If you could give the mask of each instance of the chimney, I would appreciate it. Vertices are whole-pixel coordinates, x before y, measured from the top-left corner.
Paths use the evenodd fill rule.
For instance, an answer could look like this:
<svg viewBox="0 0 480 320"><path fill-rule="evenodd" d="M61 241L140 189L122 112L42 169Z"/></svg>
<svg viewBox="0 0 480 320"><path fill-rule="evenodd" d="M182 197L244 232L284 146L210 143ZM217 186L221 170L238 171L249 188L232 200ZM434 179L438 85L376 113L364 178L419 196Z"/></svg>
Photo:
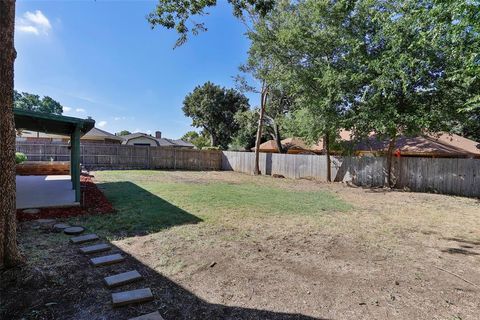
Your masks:
<svg viewBox="0 0 480 320"><path fill-rule="evenodd" d="M160 131L156 131L155 134L155 138L160 139L161 139L161 132Z"/></svg>

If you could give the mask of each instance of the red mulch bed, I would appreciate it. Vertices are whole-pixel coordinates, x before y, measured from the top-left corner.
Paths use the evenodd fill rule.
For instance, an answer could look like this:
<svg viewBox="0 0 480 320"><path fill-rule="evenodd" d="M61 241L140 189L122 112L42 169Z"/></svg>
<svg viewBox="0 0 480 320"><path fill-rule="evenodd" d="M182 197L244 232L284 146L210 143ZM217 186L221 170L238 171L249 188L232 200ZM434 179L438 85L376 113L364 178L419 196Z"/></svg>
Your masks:
<svg viewBox="0 0 480 320"><path fill-rule="evenodd" d="M83 203L82 206L73 207L51 208L46 208L40 209L40 213L34 215L25 213L24 214L22 209L17 210L17 219L20 221L25 221L49 218L65 218L82 215L95 214L104 214L114 212L114 209L112 205L105 196L98 188L89 175L81 175L80 179L81 185Z"/></svg>

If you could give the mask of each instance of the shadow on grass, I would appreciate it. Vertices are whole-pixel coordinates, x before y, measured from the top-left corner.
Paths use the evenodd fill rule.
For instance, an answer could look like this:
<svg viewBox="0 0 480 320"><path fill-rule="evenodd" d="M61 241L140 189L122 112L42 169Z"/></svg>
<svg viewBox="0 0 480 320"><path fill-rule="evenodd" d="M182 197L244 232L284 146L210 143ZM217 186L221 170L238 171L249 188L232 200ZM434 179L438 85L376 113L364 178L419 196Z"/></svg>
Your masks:
<svg viewBox="0 0 480 320"><path fill-rule="evenodd" d="M118 182L102 183L97 185L106 196L116 210L114 214L90 216L80 220L81 223L85 223L91 230L103 233L112 233L120 236L143 235L160 231L174 226L188 224L195 224L202 221L200 218L176 206L156 195L155 195L133 183L125 181Z"/></svg>

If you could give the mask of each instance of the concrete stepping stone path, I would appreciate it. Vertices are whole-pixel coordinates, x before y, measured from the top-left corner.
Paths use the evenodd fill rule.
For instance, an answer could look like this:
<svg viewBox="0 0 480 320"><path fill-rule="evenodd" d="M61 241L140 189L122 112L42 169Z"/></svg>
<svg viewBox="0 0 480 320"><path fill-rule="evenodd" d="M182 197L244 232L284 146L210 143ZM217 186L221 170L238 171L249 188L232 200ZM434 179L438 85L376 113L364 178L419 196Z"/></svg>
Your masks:
<svg viewBox="0 0 480 320"><path fill-rule="evenodd" d="M93 245L80 248L80 251L85 254L89 254L101 252L110 250L111 248L111 246L107 244L95 244L97 245Z"/></svg>
<svg viewBox="0 0 480 320"><path fill-rule="evenodd" d="M69 238L72 243L78 244L93 241L97 240L100 238L95 234L89 234L85 235L76 237Z"/></svg>
<svg viewBox="0 0 480 320"><path fill-rule="evenodd" d="M160 315L158 311L151 313L140 316L138 317L128 319L130 320L164 320L164 318Z"/></svg>
<svg viewBox="0 0 480 320"><path fill-rule="evenodd" d="M76 227L69 227L64 229L64 233L70 235L77 235L83 232L84 232L85 229L84 228L79 226L74 226Z"/></svg>
<svg viewBox="0 0 480 320"><path fill-rule="evenodd" d="M142 277L138 271L134 270L106 277L104 279L106 286L110 288L123 285L125 284L134 282L142 279Z"/></svg>
<svg viewBox="0 0 480 320"><path fill-rule="evenodd" d="M58 223L53 225L53 228L60 231L61 230L63 230L70 227L70 225L65 223Z"/></svg>
<svg viewBox="0 0 480 320"><path fill-rule="evenodd" d="M36 220L36 222L42 225L50 225L55 223L57 221L54 219L40 219Z"/></svg>
<svg viewBox="0 0 480 320"><path fill-rule="evenodd" d="M113 254L111 255L103 256L95 258L90 259L91 264L96 267L101 266L113 264L121 262L125 260L125 259L126 258L119 254Z"/></svg>
<svg viewBox="0 0 480 320"><path fill-rule="evenodd" d="M32 208L28 209L22 210L23 213L34 215L40 213L40 209Z"/></svg>
<svg viewBox="0 0 480 320"><path fill-rule="evenodd" d="M125 305L146 302L153 300L154 298L150 288L144 288L140 289L115 293L112 294L112 302L114 307L124 306Z"/></svg>

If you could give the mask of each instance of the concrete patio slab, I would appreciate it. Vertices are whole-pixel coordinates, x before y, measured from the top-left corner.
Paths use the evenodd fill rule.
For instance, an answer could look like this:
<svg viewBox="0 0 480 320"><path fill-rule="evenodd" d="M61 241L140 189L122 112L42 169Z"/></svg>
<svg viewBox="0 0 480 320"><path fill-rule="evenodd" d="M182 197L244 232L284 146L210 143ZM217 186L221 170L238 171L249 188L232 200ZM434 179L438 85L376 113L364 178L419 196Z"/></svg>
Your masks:
<svg viewBox="0 0 480 320"><path fill-rule="evenodd" d="M75 201L75 192L72 188L71 176L67 175L58 175L54 176L16 176L16 185L17 189L16 194L16 209L39 208L73 206L77 206L80 204Z"/></svg>

